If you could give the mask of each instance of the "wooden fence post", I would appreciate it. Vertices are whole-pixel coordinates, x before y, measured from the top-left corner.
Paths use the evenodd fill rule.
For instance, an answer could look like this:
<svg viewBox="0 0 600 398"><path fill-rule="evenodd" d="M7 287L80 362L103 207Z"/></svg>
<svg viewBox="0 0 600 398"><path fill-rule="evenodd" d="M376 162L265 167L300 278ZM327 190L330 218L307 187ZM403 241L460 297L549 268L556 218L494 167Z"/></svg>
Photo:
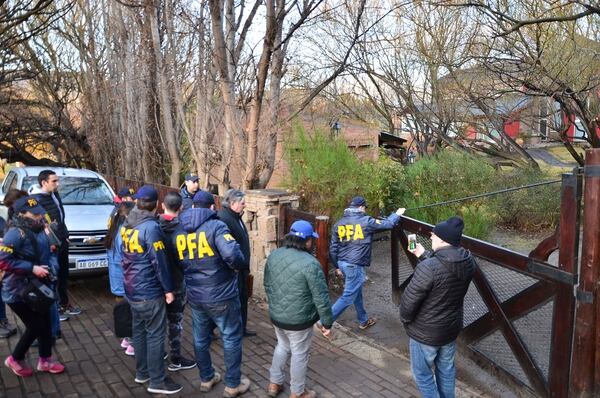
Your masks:
<svg viewBox="0 0 600 398"><path fill-rule="evenodd" d="M329 217L325 216L317 216L315 224L316 224L315 229L319 235L319 239L316 240L316 250L317 258L320 263L325 276L327 283L329 280L329 274L328 270L329 260L328 252L329 248Z"/></svg>
<svg viewBox="0 0 600 398"><path fill-rule="evenodd" d="M590 396L594 394L595 375L599 375L600 368L595 368L596 359L600 361L597 343L596 311L600 309L595 307L598 301L596 296L600 265L600 223L598 219L600 215L600 149L591 149L586 151L586 158L584 172L584 197L582 259L580 269L579 287L576 294L577 302L572 370L571 391L573 397Z"/></svg>

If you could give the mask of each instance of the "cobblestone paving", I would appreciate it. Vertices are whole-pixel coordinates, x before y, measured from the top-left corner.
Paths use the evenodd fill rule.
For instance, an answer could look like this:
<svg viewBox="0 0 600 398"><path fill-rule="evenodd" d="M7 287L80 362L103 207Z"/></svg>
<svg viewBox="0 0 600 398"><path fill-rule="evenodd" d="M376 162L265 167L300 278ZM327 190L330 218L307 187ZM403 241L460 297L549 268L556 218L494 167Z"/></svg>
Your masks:
<svg viewBox="0 0 600 398"><path fill-rule="evenodd" d="M57 397L65 398L80 397L136 397L150 396L143 387L134 382L134 359L125 355L112 331L112 308L115 302L109 292L106 277L76 281L71 288L72 302L85 310L82 314L62 323L63 339L58 341L54 351L67 368L65 374L55 375L37 373L26 379L18 378L2 365L0 371L0 397L14 398ZM307 386L316 390L320 397L414 397L419 395L413 384L406 359L389 354L382 348L375 347L345 328L338 328L332 342L315 337L309 368ZM243 397L264 397L273 350L276 339L263 303L251 303L249 327L258 332L258 336L244 339L244 356L242 372L252 381L251 390ZM189 397L193 396L214 397L222 396L224 386L221 382L211 393L199 393L200 382L197 368L169 374L184 387L183 391L175 396ZM186 356L193 357L190 315L186 313L184 329L183 351ZM221 342L216 340L211 349L214 365L217 370L224 371ZM17 341L17 336L0 342L0 356L3 360ZM457 395L465 397L477 395L463 385ZM30 364L37 362L37 349L32 348L28 359ZM279 397L288 397L290 388L286 384L286 391ZM9 309L9 317L16 323L14 316Z"/></svg>

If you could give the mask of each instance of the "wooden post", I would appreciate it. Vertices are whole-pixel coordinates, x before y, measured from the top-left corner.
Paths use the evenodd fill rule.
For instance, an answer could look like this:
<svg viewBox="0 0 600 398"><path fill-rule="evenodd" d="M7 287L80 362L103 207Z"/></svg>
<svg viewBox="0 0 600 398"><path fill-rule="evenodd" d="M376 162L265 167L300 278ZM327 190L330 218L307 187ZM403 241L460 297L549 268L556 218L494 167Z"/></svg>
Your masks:
<svg viewBox="0 0 600 398"><path fill-rule="evenodd" d="M316 252L317 258L320 263L325 276L327 283L329 280L329 275L328 268L329 262L329 257L328 253L329 249L329 217L325 216L317 216L315 219L315 231L319 234L319 238L316 241Z"/></svg>
<svg viewBox="0 0 600 398"><path fill-rule="evenodd" d="M548 382L551 397L567 398L569 391L569 377L571 366L571 354L575 305L573 289L568 289L563 286L558 285L555 294L555 300L553 312L552 329L553 330L550 356L549 380ZM562 174L561 207L559 226L559 269L576 274L578 265L581 188L582 179L580 175L574 174Z"/></svg>
<svg viewBox="0 0 600 398"><path fill-rule="evenodd" d="M287 210L290 209L290 205L287 203L283 204L280 204L279 209L278 229L277 234L277 246L280 247L284 237L287 232L288 225L287 224Z"/></svg>
<svg viewBox="0 0 600 398"><path fill-rule="evenodd" d="M597 351L597 340L596 313L597 309L596 286L598 282L600 263L600 223L598 219L600 212L600 149L591 149L586 151L586 159L584 171L585 182L584 187L584 198L582 259L580 269L580 283L577 292L577 303L572 370L571 395L577 397L594 395L595 375L599 375L600 368L595 368L596 358L600 355Z"/></svg>

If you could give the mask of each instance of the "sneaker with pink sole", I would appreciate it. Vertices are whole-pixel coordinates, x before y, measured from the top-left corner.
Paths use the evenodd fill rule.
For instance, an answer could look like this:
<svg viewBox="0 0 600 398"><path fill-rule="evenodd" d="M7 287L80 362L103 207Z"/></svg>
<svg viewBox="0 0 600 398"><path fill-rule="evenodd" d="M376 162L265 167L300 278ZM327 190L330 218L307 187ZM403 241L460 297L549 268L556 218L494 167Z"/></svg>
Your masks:
<svg viewBox="0 0 600 398"><path fill-rule="evenodd" d="M125 354L129 356L135 356L135 352L134 347L133 345L129 345L125 351Z"/></svg>
<svg viewBox="0 0 600 398"><path fill-rule="evenodd" d="M39 358L37 365L37 370L43 372L48 372L54 374L58 374L64 372L65 368L66 367L59 362L54 360L50 357L46 358Z"/></svg>
<svg viewBox="0 0 600 398"><path fill-rule="evenodd" d="M24 361L18 361L14 359L12 355L7 357L4 363L10 370L18 376L23 377L29 377L33 375L33 369Z"/></svg>
<svg viewBox="0 0 600 398"><path fill-rule="evenodd" d="M120 345L121 348L126 349L130 346L131 346L131 342L130 342L129 338L123 338Z"/></svg>

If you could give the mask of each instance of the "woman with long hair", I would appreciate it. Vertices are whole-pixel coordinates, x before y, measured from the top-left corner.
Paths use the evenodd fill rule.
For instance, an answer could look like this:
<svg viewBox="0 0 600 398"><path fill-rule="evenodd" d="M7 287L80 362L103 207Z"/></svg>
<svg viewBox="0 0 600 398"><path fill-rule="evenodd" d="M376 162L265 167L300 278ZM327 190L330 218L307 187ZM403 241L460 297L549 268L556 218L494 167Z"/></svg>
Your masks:
<svg viewBox="0 0 600 398"><path fill-rule="evenodd" d="M109 220L109 226L105 240L105 247L107 251L109 278L111 293L116 296L117 301L123 300L124 296L124 288L123 271L121 265L121 257L122 259L121 246L122 240L119 231L128 214L134 206L134 202L121 202ZM135 352L129 337L125 337L121 342L121 347L126 349L126 355L134 356Z"/></svg>

